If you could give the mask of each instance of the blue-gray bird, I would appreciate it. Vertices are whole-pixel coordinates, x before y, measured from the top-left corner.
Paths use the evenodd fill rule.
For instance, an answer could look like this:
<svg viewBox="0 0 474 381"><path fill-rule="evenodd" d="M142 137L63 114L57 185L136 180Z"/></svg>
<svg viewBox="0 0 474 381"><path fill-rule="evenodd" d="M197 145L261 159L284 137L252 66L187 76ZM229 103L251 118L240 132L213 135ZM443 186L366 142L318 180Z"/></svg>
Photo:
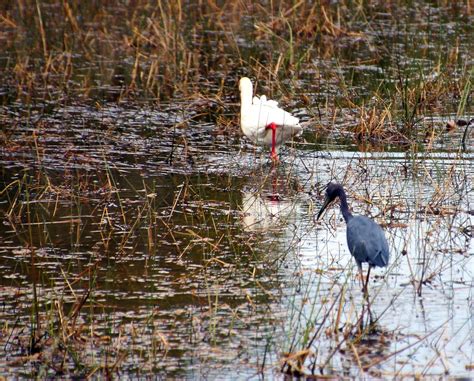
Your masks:
<svg viewBox="0 0 474 381"><path fill-rule="evenodd" d="M353 216L349 209L345 192L343 188L340 184L330 183L327 187L324 203L317 216L318 220L323 212L331 202L337 198L340 198L340 209L345 221L347 225L347 243L351 254L356 261L361 278L363 280L362 269L362 263L367 262L369 267L365 284L363 282L363 290L366 294L371 268L375 266L382 267L387 267L389 260L389 248L383 231L379 225L369 218L365 216Z"/></svg>

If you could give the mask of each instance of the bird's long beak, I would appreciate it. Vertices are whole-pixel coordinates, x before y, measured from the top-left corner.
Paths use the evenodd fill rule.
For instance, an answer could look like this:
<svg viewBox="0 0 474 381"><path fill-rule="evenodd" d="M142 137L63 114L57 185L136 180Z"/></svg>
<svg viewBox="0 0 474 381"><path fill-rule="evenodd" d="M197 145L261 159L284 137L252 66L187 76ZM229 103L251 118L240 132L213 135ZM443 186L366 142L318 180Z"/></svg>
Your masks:
<svg viewBox="0 0 474 381"><path fill-rule="evenodd" d="M319 220L324 211L331 202L331 200L327 197L326 197L322 206L320 210L317 215L317 218L315 219Z"/></svg>

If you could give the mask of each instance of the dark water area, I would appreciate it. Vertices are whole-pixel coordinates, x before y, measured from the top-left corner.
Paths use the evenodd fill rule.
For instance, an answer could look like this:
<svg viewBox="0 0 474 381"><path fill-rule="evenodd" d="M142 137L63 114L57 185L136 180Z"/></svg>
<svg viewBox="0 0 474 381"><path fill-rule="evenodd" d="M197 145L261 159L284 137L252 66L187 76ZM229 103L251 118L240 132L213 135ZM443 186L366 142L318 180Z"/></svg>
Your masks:
<svg viewBox="0 0 474 381"><path fill-rule="evenodd" d="M286 373L354 378L472 378L474 362L473 277L474 176L472 128L458 121L472 120L472 10L467 2L376 2L359 6L347 3L249 3L188 1L126 4L10 3L1 4L0 49L0 377L46 377L137 378L283 379ZM282 150L280 165L272 166L267 148L254 146L239 130L238 78L250 75L260 94L267 94L305 122L304 134ZM319 221L314 220L329 181L344 183L353 213L370 216L384 228L391 254L389 267L372 269L368 302L361 291L355 262L347 250L345 225L337 206L331 207Z"/></svg>

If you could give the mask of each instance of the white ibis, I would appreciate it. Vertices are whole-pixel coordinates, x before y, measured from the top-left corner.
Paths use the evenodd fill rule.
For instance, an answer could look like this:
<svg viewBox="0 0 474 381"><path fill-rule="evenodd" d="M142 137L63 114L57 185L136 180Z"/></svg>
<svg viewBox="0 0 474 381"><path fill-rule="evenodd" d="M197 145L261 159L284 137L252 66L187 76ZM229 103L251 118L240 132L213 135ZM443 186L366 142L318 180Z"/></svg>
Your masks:
<svg viewBox="0 0 474 381"><path fill-rule="evenodd" d="M271 156L274 161L278 161L278 147L285 142L302 131L302 127L299 123L299 119L293 116L289 113L278 107L278 102L271 100L267 100L265 95L253 97L253 87L249 78L244 77L239 80L239 87L241 99L241 113L240 118L242 131L250 140L256 144L271 146Z"/></svg>

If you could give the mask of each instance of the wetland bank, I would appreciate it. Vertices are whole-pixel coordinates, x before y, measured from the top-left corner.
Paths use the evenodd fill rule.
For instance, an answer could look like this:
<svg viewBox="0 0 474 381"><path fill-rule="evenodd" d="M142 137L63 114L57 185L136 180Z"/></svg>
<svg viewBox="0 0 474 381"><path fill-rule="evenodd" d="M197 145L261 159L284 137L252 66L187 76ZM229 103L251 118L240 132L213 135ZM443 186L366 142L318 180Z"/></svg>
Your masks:
<svg viewBox="0 0 474 381"><path fill-rule="evenodd" d="M0 377L242 379L296 375L341 378L472 378L474 366L473 273L474 180L472 119L473 45L472 2L377 1L371 2L242 1L70 2L17 0L0 4L0 212ZM282 152L281 165L272 168L266 149L252 146L239 130L238 80L245 75L253 79L257 94L267 94L306 123L303 135ZM345 225L337 207L327 211L323 221L314 221L330 180L344 184L353 212L371 217L384 228L391 252L389 268L372 270L368 303L361 294L356 266L346 246Z"/></svg>

